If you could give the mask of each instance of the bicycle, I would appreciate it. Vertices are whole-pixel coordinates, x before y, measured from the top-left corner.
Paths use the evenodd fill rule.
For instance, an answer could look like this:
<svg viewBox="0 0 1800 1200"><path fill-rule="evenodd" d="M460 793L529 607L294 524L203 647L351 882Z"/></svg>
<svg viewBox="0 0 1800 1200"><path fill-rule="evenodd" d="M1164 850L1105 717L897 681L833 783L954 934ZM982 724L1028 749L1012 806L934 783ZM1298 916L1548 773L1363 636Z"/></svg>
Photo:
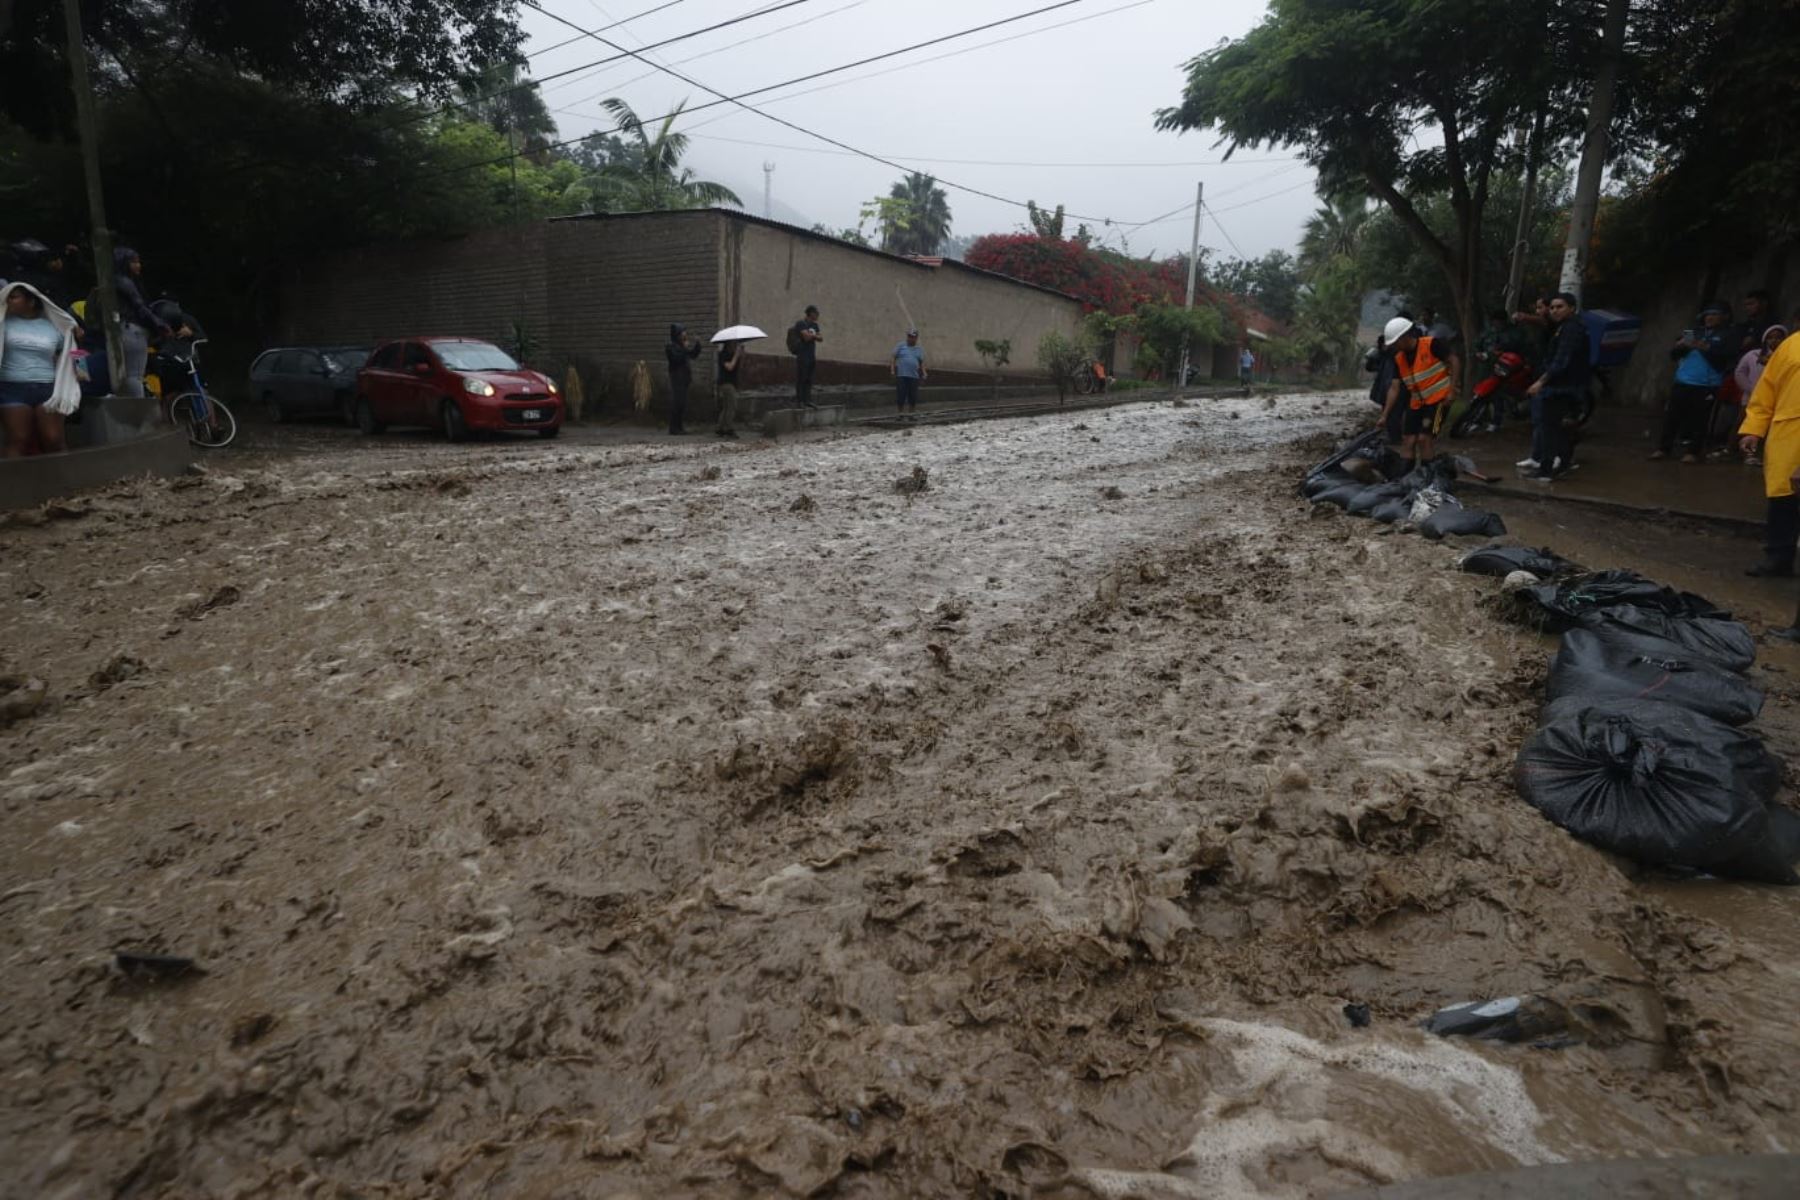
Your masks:
<svg viewBox="0 0 1800 1200"><path fill-rule="evenodd" d="M1071 383L1074 391L1083 395L1106 391L1107 379L1101 372L1099 363L1092 358L1083 362L1074 375Z"/></svg>
<svg viewBox="0 0 1800 1200"><path fill-rule="evenodd" d="M164 408L172 423L186 430L191 444L210 449L225 448L236 438L237 426L234 416L223 402L208 395L198 367L198 350L208 339L193 340L188 357L166 352L160 356L177 365L187 373L192 390L183 391L165 400Z"/></svg>

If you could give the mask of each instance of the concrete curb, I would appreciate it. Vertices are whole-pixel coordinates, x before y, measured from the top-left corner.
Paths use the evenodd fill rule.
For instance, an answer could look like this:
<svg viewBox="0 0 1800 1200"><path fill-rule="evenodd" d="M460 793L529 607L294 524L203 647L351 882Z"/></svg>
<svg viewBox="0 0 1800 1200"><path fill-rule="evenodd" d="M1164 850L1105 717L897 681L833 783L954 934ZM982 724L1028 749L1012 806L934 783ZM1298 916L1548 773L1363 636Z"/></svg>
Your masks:
<svg viewBox="0 0 1800 1200"><path fill-rule="evenodd" d="M0 510L27 508L73 492L147 474L168 476L182 473L195 459L197 453L184 432L172 431L63 452L0 461Z"/></svg>
<svg viewBox="0 0 1800 1200"><path fill-rule="evenodd" d="M1586 507L1623 516L1659 520L1677 518L1715 526L1736 533L1760 535L1763 528L1762 522L1739 517L1686 510L1638 505L1596 497L1555 492L1553 485L1537 490L1528 490L1463 478L1457 481L1457 487L1493 496L1541 504L1559 504Z"/></svg>

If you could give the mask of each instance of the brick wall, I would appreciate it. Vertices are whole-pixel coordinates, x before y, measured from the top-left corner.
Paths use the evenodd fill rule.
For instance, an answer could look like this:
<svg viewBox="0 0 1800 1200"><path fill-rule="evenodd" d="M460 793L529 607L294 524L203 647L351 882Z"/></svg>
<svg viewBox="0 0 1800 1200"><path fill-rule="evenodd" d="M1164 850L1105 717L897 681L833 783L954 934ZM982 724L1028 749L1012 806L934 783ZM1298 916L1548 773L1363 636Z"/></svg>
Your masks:
<svg viewBox="0 0 1800 1200"><path fill-rule="evenodd" d="M292 268L283 276L277 340L287 343L369 343L395 337L427 335L465 335L510 345L517 321L542 343L548 331L545 246L547 226L528 224L448 239L419 240L370 246Z"/></svg>

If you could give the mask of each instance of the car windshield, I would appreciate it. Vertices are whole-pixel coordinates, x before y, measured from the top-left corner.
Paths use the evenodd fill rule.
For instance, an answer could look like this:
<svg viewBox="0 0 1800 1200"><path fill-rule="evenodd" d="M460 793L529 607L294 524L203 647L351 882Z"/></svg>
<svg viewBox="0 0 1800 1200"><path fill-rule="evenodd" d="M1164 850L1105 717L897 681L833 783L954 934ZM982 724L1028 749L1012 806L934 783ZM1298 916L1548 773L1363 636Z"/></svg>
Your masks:
<svg viewBox="0 0 1800 1200"><path fill-rule="evenodd" d="M369 356L368 351L359 349L341 349L325 352L324 357L326 365L335 369L355 370L363 366Z"/></svg>
<svg viewBox="0 0 1800 1200"><path fill-rule="evenodd" d="M477 342L453 342L449 343L434 343L432 347L448 369L462 371L508 371L518 369L518 364L502 350L489 344Z"/></svg>

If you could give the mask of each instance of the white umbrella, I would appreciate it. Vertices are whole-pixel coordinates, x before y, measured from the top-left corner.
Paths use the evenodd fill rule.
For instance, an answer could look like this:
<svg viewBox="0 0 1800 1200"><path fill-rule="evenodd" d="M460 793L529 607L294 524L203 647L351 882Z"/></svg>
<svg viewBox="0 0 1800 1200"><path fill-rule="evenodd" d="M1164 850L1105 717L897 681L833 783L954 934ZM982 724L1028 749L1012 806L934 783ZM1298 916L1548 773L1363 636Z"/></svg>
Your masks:
<svg viewBox="0 0 1800 1200"><path fill-rule="evenodd" d="M735 325L721 330L714 334L710 340L714 344L762 339L769 336L753 325Z"/></svg>

